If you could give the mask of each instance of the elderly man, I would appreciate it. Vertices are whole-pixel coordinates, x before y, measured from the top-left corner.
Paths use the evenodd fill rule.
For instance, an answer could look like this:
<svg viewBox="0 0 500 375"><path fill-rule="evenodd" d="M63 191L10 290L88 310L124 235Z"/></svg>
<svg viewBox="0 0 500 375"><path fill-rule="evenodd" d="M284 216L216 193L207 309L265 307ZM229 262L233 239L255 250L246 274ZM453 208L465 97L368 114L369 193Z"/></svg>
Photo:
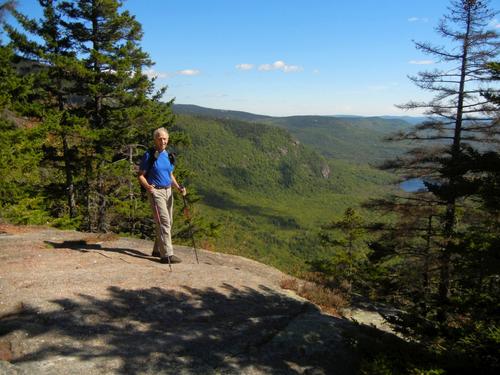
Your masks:
<svg viewBox="0 0 500 375"><path fill-rule="evenodd" d="M166 149L169 138L169 134L165 128L159 128L153 132L155 149L147 151L142 158L139 170L138 177L140 184L147 190L156 224L156 235L153 252L153 255L159 256L162 263L180 263L181 259L174 255L171 237L171 232L173 220L173 197L172 186L176 188L182 195L186 195L187 191L183 186L178 183L173 173L174 166Z"/></svg>

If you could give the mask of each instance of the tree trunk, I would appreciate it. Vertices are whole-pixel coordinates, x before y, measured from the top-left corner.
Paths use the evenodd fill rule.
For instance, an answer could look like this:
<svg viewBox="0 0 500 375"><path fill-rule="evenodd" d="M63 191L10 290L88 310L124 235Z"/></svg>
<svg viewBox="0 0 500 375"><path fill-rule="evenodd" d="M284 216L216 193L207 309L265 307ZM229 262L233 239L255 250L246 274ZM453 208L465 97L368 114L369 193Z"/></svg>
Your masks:
<svg viewBox="0 0 500 375"><path fill-rule="evenodd" d="M454 169L455 162L459 163L460 159L462 140L461 135L462 131L463 111L465 91L466 72L468 63L469 42L471 26L471 12L469 8L467 17L466 28L462 46L461 69L457 101L456 117L454 131L453 143L451 147L451 173L448 177L449 187L453 190L457 184L459 176ZM447 203L444 228L445 243L440 258L440 274L439 297L440 303L444 306L449 305L450 292L451 256L456 224L456 197L454 191Z"/></svg>
<svg viewBox="0 0 500 375"><path fill-rule="evenodd" d="M129 181L129 203L130 207L129 216L129 230L132 235L135 231L135 207L134 184L134 180L129 177L128 183ZM133 147L132 145L128 145L128 159L129 163L130 175L133 175Z"/></svg>
<svg viewBox="0 0 500 375"><path fill-rule="evenodd" d="M429 296L430 286L430 278L429 274L430 262L429 257L431 253L432 228L432 213L428 218L428 222L426 242L426 247L424 255L424 259L423 282L423 287L425 299Z"/></svg>
<svg viewBox="0 0 500 375"><path fill-rule="evenodd" d="M73 172L71 169L71 164L69 155L69 151L67 139L65 134L62 135L63 151L65 166L64 165L66 177L66 191L68 203L69 211L70 218L73 218L77 216L76 209L76 205L74 188L73 177Z"/></svg>
<svg viewBox="0 0 500 375"><path fill-rule="evenodd" d="M105 181L103 173L103 166L104 162L101 161L98 167L98 185L97 189L98 201L97 224L97 231L103 233L107 231L106 218L106 202L107 204L106 196Z"/></svg>

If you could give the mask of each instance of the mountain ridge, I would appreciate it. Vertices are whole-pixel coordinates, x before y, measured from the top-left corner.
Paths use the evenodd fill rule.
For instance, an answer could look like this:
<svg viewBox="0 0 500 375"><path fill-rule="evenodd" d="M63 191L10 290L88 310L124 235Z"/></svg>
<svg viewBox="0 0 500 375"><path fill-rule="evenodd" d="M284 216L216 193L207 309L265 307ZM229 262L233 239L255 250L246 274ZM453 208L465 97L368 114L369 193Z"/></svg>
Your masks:
<svg viewBox="0 0 500 375"><path fill-rule="evenodd" d="M286 130L298 141L313 148L325 157L363 164L381 164L386 160L402 155L408 148L408 144L392 142L387 142L385 139L394 133L407 130L413 126L409 122L398 118L385 119L381 117L341 116L317 116L307 115L299 116L277 117L257 115L245 112L219 110L190 105L174 105L173 109L176 114L182 114L227 121L241 121L254 124L265 124L279 127Z"/></svg>
<svg viewBox="0 0 500 375"><path fill-rule="evenodd" d="M174 112L186 114L193 114L224 118L235 118L243 120L246 118L249 119L254 119L257 121L263 119L289 118L296 117L315 117L338 118L356 118L377 119L375 118L388 119L403 120L413 125L424 121L427 117L419 116L395 115L347 115L343 114L329 115L304 115L274 116L254 113L245 111L231 110L212 108L191 104L176 104L174 103L172 108Z"/></svg>

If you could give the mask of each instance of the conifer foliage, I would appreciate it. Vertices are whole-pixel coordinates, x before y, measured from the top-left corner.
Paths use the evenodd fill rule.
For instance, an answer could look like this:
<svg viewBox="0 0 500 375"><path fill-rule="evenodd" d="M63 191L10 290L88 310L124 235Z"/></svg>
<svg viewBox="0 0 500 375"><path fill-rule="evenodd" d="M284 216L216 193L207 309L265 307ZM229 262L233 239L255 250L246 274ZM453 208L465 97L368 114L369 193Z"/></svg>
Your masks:
<svg viewBox="0 0 500 375"><path fill-rule="evenodd" d="M500 270L498 252L499 231L498 210L498 185L500 126L498 106L498 87L494 78L499 44L497 32L489 26L495 15L486 1L474 0L454 0L437 28L438 35L449 40L449 49L417 41L416 48L432 56L442 68L423 72L409 78L419 87L434 94L433 99L427 102L410 102L400 106L405 109L421 109L429 119L408 132L398 134L392 139L413 141L416 146L403 157L385 163L384 168L398 171L403 178L418 178L424 181L427 190L405 196L400 196L388 201L370 203L373 208L397 215L398 221L384 236L382 247L393 254L385 258L386 264L391 264L393 283L392 297L400 303L404 310L395 321L401 330L412 337L444 347L452 353L466 354L468 365L488 369L498 368L499 364L492 354L498 349L500 321L493 310L498 304Z"/></svg>
<svg viewBox="0 0 500 375"><path fill-rule="evenodd" d="M63 225L69 225L92 231L142 232L151 226L145 223L147 209L140 195L134 175L137 159L151 143L152 129L162 126L170 127L173 122L171 103L159 102L166 88L156 91L154 81L143 72L154 64L141 47L142 27L129 12L120 10L121 2L116 0L38 0L43 12L41 19L31 19L11 8L19 28L5 23L4 28L11 41L10 46L19 62L8 64L15 73L11 76L33 81L29 91L30 105L21 109L36 127L40 141L38 156L40 160L33 160L34 168L39 167L46 179L37 187L45 192L37 195L37 204ZM30 127L17 125L16 129L27 132Z"/></svg>

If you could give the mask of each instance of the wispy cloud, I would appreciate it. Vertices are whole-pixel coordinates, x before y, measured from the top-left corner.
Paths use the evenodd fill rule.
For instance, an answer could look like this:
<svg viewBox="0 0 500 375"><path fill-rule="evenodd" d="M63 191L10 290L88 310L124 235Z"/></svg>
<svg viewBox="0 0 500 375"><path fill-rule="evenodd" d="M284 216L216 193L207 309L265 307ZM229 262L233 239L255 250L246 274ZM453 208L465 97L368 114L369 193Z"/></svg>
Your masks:
<svg viewBox="0 0 500 375"><path fill-rule="evenodd" d="M253 64L243 63L242 64L238 64L234 67L239 70L250 70L254 68L254 66Z"/></svg>
<svg viewBox="0 0 500 375"><path fill-rule="evenodd" d="M286 73L288 73L299 72L303 70L303 68L297 65L289 65L284 62L285 61L279 60L271 64L261 64L258 69L258 70L263 71L267 71L280 70Z"/></svg>
<svg viewBox="0 0 500 375"><path fill-rule="evenodd" d="M144 71L144 74L149 77L147 78L164 79L171 78L177 75L191 76L195 76L200 74L201 72L199 70L193 69L188 69L180 70L176 72L160 72L153 69L149 69Z"/></svg>
<svg viewBox="0 0 500 375"><path fill-rule="evenodd" d="M408 22L421 22L426 23L430 20L426 17L410 17L409 19L408 17Z"/></svg>
<svg viewBox="0 0 500 375"><path fill-rule="evenodd" d="M260 71L273 71L278 70L282 71L286 73L290 73L299 72L303 70L302 66L286 64L283 60L278 60L271 64L268 63L259 65L257 69ZM246 71L254 69L254 64L246 63L236 64L235 67L236 69Z"/></svg>
<svg viewBox="0 0 500 375"><path fill-rule="evenodd" d="M195 76L200 74L201 72L199 70L193 69L184 69L186 70L181 70L177 72L177 74L182 75L191 76Z"/></svg>
<svg viewBox="0 0 500 375"><path fill-rule="evenodd" d="M410 62L409 60L409 64L418 65L431 65L435 63L433 60L411 60Z"/></svg>

